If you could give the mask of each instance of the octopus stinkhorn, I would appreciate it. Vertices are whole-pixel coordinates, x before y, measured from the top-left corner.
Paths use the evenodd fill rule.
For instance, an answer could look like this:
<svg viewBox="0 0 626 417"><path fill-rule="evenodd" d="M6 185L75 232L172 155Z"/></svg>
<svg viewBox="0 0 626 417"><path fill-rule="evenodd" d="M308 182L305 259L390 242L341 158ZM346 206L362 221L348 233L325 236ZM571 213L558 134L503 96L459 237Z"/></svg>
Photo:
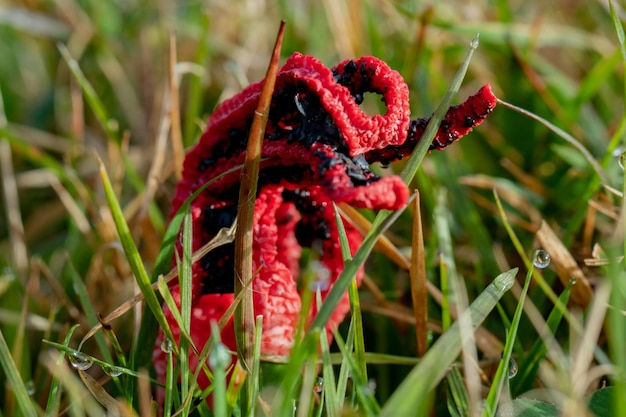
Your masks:
<svg viewBox="0 0 626 417"><path fill-rule="evenodd" d="M294 53L278 72L263 144L258 193L254 214L253 268L259 272L252 283L254 314L263 315L262 354L288 355L294 343L296 325L301 308L301 296L298 289L299 263L302 247L313 248L319 252L318 282L323 299L343 269L343 263L332 204L344 202L359 208L395 210L404 206L409 196L407 185L397 176L378 177L370 169L369 164L376 162L386 164L408 155L420 139L429 119L410 120L408 88L402 77L382 60L372 57L343 61L330 70L314 57ZM199 142L185 157L182 180L178 183L171 210L174 214L189 196L207 181L235 166L243 164L249 130L262 87L259 81L218 106ZM191 337L199 350L210 338L210 319L219 320L233 301L234 282L233 271L234 250L232 244L222 246L206 254L192 269L192 310ZM197 249L214 237L219 230L232 224L236 216L240 172L235 172L215 181L192 202L193 250ZM488 84L465 102L448 110L430 149L443 149L478 126L495 107L497 101ZM365 93L379 93L387 109L385 114L367 115L360 107ZM341 322L349 309L347 294L338 305L326 326L328 332ZM159 380L165 379L166 356L159 347L164 337L161 332L154 353L154 361ZM345 228L352 252L358 248L363 237L347 222ZM220 335L229 349L236 350L232 318ZM175 338L180 337L180 330L167 307L165 313ZM203 388L209 385L209 379L201 372L199 384ZM178 303L179 291L175 285L171 290ZM197 358L191 354L191 367L197 367Z"/></svg>

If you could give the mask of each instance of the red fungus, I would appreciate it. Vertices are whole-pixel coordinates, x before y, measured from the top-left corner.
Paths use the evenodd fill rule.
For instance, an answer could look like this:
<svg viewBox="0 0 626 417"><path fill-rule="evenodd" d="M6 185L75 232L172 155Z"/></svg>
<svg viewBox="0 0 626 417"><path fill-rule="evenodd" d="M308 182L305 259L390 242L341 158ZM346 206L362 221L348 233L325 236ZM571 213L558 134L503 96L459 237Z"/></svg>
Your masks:
<svg viewBox="0 0 626 417"><path fill-rule="evenodd" d="M259 193L255 204L253 262L258 274L253 282L255 315L263 315L264 320L261 350L263 354L288 355L293 344L301 302L296 280L299 274L299 259L303 246L320 251L317 284L324 299L341 272L343 264L331 202L344 202L358 207L374 209L400 209L406 202L410 191L398 176L381 178L372 173L367 164L374 162L388 163L408 155L420 139L428 119L410 121L408 89L402 77L377 58L369 57L341 62L331 70L314 58L294 53L278 73L263 145L263 158L259 178ZM175 213L186 199L202 184L233 167L243 163L249 128L262 86L260 82L249 86L240 93L218 106L198 144L188 153L183 166L183 178L178 184L170 213ZM209 253L193 266L192 287L193 292L191 334L196 347L201 350L210 337L210 319L219 320L233 301L233 246L225 245ZM236 214L239 173L232 173L213 183L193 201L191 207L194 251L213 238L220 228L231 226ZM430 149L443 149L481 123L495 106L496 100L488 84L464 103L449 110ZM379 93L388 110L384 115L367 116L359 106L367 92ZM336 308L326 327L328 333L341 322L349 309L347 294ZM165 379L166 357L159 347L164 337L161 332L153 354L159 380ZM363 237L349 224L344 224L352 252L357 249ZM232 351L236 348L232 319L222 332L222 340ZM165 314L177 340L180 332L170 311L165 308ZM200 385L203 389L210 383L201 372ZM178 304L179 290L175 285L171 290ZM191 367L196 368L198 359L192 354Z"/></svg>

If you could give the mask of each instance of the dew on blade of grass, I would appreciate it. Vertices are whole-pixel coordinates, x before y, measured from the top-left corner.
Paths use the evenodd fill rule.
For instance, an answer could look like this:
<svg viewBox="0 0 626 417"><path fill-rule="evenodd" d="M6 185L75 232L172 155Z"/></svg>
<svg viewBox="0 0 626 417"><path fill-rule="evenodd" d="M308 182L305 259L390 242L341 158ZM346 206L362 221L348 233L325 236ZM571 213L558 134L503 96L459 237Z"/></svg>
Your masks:
<svg viewBox="0 0 626 417"><path fill-rule="evenodd" d="M510 290L513 285L515 281L515 276L517 272L517 267L515 269L507 273L499 274L493 282L493 284L498 291L506 291Z"/></svg>
<svg viewBox="0 0 626 417"><path fill-rule="evenodd" d="M618 147L616 147L611 153L612 157L618 159L624 153L625 149L624 147L620 146Z"/></svg>
<svg viewBox="0 0 626 417"><path fill-rule="evenodd" d="M33 381L31 380L25 383L25 387L29 396L33 396L35 393L35 386Z"/></svg>
<svg viewBox="0 0 626 417"><path fill-rule="evenodd" d="M68 356L70 362L74 368L84 371L89 369L94 364L91 358L81 352L77 351L72 351Z"/></svg>
<svg viewBox="0 0 626 417"><path fill-rule="evenodd" d="M514 378L517 374L519 369L517 363L515 359L511 357L509 360L508 374L508 378L510 379Z"/></svg>
<svg viewBox="0 0 626 417"><path fill-rule="evenodd" d="M323 379L322 377L318 377L316 381L316 383L314 387L314 392L318 393L322 392L323 388Z"/></svg>
<svg viewBox="0 0 626 417"><path fill-rule="evenodd" d="M102 365L101 367L104 373L112 377L118 377L123 373L121 368L114 366L106 365Z"/></svg>
<svg viewBox="0 0 626 417"><path fill-rule="evenodd" d="M330 279L331 275L330 270L326 267L319 261L314 261L311 263L311 267L315 272L315 276L313 280L309 283L309 289L314 292L321 291L325 291L329 289L330 285Z"/></svg>
<svg viewBox="0 0 626 417"><path fill-rule="evenodd" d="M366 393L368 395L374 395L377 387L377 383L375 379L371 379L369 380L368 381L366 388L365 386L364 393Z"/></svg>
<svg viewBox="0 0 626 417"><path fill-rule="evenodd" d="M542 249L538 249L534 254L533 260L533 264L536 268L543 269L547 267L550 263L550 256L548 252Z"/></svg>
<svg viewBox="0 0 626 417"><path fill-rule="evenodd" d="M209 355L208 361L211 369L220 369L225 370L231 363L231 354L223 343L217 342L213 347Z"/></svg>
<svg viewBox="0 0 626 417"><path fill-rule="evenodd" d="M612 153L613 156L616 157L619 166L623 171L624 169L625 161L626 157L626 153L623 148L616 148Z"/></svg>
<svg viewBox="0 0 626 417"><path fill-rule="evenodd" d="M172 342L168 339L164 339L160 346L160 347L163 352L167 353L171 353L172 351Z"/></svg>

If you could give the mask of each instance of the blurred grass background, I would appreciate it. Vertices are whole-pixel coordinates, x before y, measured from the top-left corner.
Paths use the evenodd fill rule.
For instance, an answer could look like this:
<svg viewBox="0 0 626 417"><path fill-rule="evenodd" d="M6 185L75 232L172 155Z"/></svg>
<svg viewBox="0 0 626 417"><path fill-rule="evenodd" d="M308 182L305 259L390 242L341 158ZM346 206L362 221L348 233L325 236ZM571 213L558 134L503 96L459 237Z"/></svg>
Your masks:
<svg viewBox="0 0 626 417"><path fill-rule="evenodd" d="M0 158L3 194L0 209L0 327L35 400L45 407L51 378L42 366L42 355L48 355L41 338L61 341L73 323L82 324L74 335L76 341L93 325L85 314L87 303L104 316L135 293L134 281L125 262L99 180L95 155L100 155L108 169L147 268L153 265L164 230L178 170L169 141L170 106L169 73L170 32L175 34L183 140L186 147L195 143L216 104L263 77L280 18L287 20L283 57L297 51L316 56L329 66L347 58L374 54L402 73L410 88L413 117L430 115L466 54L470 40L480 32L480 42L457 102L489 82L499 97L537 114L576 137L604 167L607 185L620 189L624 175L616 160L622 149L621 129L624 113L623 59L606 1L565 0L542 2L505 0L479 1L294 0L169 1L25 0L0 4ZM457 270L473 299L500 271L523 264L497 214L492 189L496 187L527 255L539 246L534 235L543 220L552 227L593 285L601 274L597 268L585 266L584 260L592 257L593 244L615 234L619 200L603 186L590 165L576 149L538 122L500 106L479 129L444 152L429 155L415 183L421 194L429 279L438 284L439 245L432 217L439 193L446 192ZM374 253L365 271L380 293L367 286L361 292L367 351L416 356L408 273L395 267L384 255ZM378 400L383 404L411 368L395 365L371 365ZM84 97L58 46L65 45L101 101L105 125ZM406 212L392 229L392 239L400 247L410 249L411 214ZM129 350L136 317L128 315L113 325L123 348ZM527 319L522 319L516 351L520 356L538 337ZM540 289L532 286L529 295L545 318L552 308ZM484 326L504 341L504 323L495 313ZM557 294L564 289L553 267L542 274ZM12 415L11 391L0 392L4 415ZM510 318L517 300L509 295L501 305ZM566 325L555 334L567 351L568 330ZM433 302L429 309L435 325L441 319L439 307ZM401 162L378 171L399 171Z"/></svg>

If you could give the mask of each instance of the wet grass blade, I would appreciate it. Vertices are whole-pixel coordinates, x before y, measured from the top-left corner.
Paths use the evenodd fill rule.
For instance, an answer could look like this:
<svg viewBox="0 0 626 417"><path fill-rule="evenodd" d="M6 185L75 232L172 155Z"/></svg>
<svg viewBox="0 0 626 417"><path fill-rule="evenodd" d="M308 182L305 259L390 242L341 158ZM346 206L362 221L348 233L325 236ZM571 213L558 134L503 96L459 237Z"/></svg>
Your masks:
<svg viewBox="0 0 626 417"><path fill-rule="evenodd" d="M608 183L608 178L604 170L594 157L581 142L571 135L547 120L529 111L522 108L498 99L498 103L530 118L537 121L542 124L564 140L580 152L589 163L603 183Z"/></svg>
<svg viewBox="0 0 626 417"><path fill-rule="evenodd" d="M90 298L89 297L87 289L83 280L78 274L70 260L68 260L68 265L69 273L72 279L75 292L76 292L81 304L81 306L86 316L90 326L95 327L99 322L98 315L94 309ZM110 352L102 332L95 335L96 342L105 361L113 365L114 363L113 358ZM115 383L119 386L119 380L115 379Z"/></svg>
<svg viewBox="0 0 626 417"><path fill-rule="evenodd" d="M451 415L457 417L461 417L470 416L470 409L468 392L463 380L461 373L457 367L453 367L446 377L449 395L447 398L448 409Z"/></svg>
<svg viewBox="0 0 626 417"><path fill-rule="evenodd" d="M509 369L511 356L523 310L523 307L530 284L532 276L532 268L528 272L524 286L516 308L510 328L508 329L506 341L503 354L487 398L486 405L482 413L483 417L492 417L496 414L500 397L505 383L509 377Z"/></svg>
<svg viewBox="0 0 626 417"><path fill-rule="evenodd" d="M255 415L255 411L257 402L256 400L259 396L261 381L261 363L260 359L261 355L262 338L263 328L263 316L261 315L256 316L254 340L252 371L250 377L252 384L252 397L253 401L251 402L250 415Z"/></svg>
<svg viewBox="0 0 626 417"><path fill-rule="evenodd" d="M58 44L58 48L65 61L81 88L85 96L101 127L109 138L113 140L119 145L121 141L118 131L111 126L115 125L110 118L104 104L98 96L95 90L84 74L76 60L71 56L70 52L66 46L62 44Z"/></svg>
<svg viewBox="0 0 626 417"><path fill-rule="evenodd" d="M472 57L479 44L477 35L470 43L470 48L461 66L455 75L444 96L435 111L425 130L423 135L417 146L407 161L405 166L400 174L405 183L408 184L412 181L436 134L442 121L451 105L453 99L460 87L468 68Z"/></svg>
<svg viewBox="0 0 626 417"><path fill-rule="evenodd" d="M174 340L170 329L155 293L152 288L151 281L146 271L125 219L123 213L103 164L99 160L100 168L100 175L107 200L125 255L138 285L150 310L169 339Z"/></svg>
<svg viewBox="0 0 626 417"><path fill-rule="evenodd" d="M344 357L349 371L350 372L358 400L358 402L361 407L359 415L372 416L378 416L380 412L380 407L375 398L368 385L368 381L365 376L361 372L361 365L357 362L355 357L346 349L346 345L339 333L335 332L335 338L340 351Z"/></svg>
<svg viewBox="0 0 626 417"><path fill-rule="evenodd" d="M0 366L3 371L9 386L14 396L19 408L25 417L37 417L38 415L37 410L29 394L25 384L20 375L19 371L4 337L1 328L0 330Z"/></svg>
<svg viewBox="0 0 626 417"><path fill-rule="evenodd" d="M58 415L60 403L61 393L59 381L55 375L52 380L46 408L46 415ZM80 325L76 324L69 330L64 340L63 344L68 348L72 336L74 332ZM63 361L65 357L65 352L61 351L57 361L57 365L60 365Z"/></svg>
<svg viewBox="0 0 626 417"><path fill-rule="evenodd" d="M444 377L449 367L458 356L462 347L461 333L459 327L460 318L433 344L428 352L396 390L381 411L380 416L390 416L413 415L414 411L424 405L434 389ZM516 268L499 275L477 298L462 315L468 315L474 329L478 327L495 306L500 299L512 286L518 269Z"/></svg>
<svg viewBox="0 0 626 417"><path fill-rule="evenodd" d="M359 295L356 279L353 279L348 290L349 292L350 308L354 329L354 342L355 358L361 369L361 372L364 378L367 379L367 368L365 358L365 345ZM337 224L340 243L344 264L352 259L349 244L343 223L337 208L333 203L335 218Z"/></svg>
<svg viewBox="0 0 626 417"><path fill-rule="evenodd" d="M514 397L526 391L531 389L536 378L541 361L545 358L548 348L544 339L540 337L533 345L519 365L519 373L513 381L511 390ZM550 313L546 322L546 334L554 335L563 317L562 311L555 306ZM567 305L574 282L572 280L558 298L563 305Z"/></svg>
<svg viewBox="0 0 626 417"><path fill-rule="evenodd" d="M179 284L180 292L180 303L181 319L180 328L184 329L185 333L190 334L192 291L192 224L191 213L187 212L184 218L183 225L182 247L183 245L182 261L180 264ZM190 376L191 372L189 364L189 346L190 340L181 337L179 342L180 348L179 353L179 357L181 373L181 398L187 398L190 392ZM190 410L191 401L187 401L183 410L183 414L188 415Z"/></svg>
<svg viewBox="0 0 626 417"><path fill-rule="evenodd" d="M326 415L329 417L336 417L341 409L341 403L338 399L342 397L337 397L336 383L332 363L328 339L326 331L322 331L320 334L320 349L322 361L322 367L323 385L322 389L323 395L326 405ZM320 294L318 290L317 295L317 302L319 306L322 302Z"/></svg>

